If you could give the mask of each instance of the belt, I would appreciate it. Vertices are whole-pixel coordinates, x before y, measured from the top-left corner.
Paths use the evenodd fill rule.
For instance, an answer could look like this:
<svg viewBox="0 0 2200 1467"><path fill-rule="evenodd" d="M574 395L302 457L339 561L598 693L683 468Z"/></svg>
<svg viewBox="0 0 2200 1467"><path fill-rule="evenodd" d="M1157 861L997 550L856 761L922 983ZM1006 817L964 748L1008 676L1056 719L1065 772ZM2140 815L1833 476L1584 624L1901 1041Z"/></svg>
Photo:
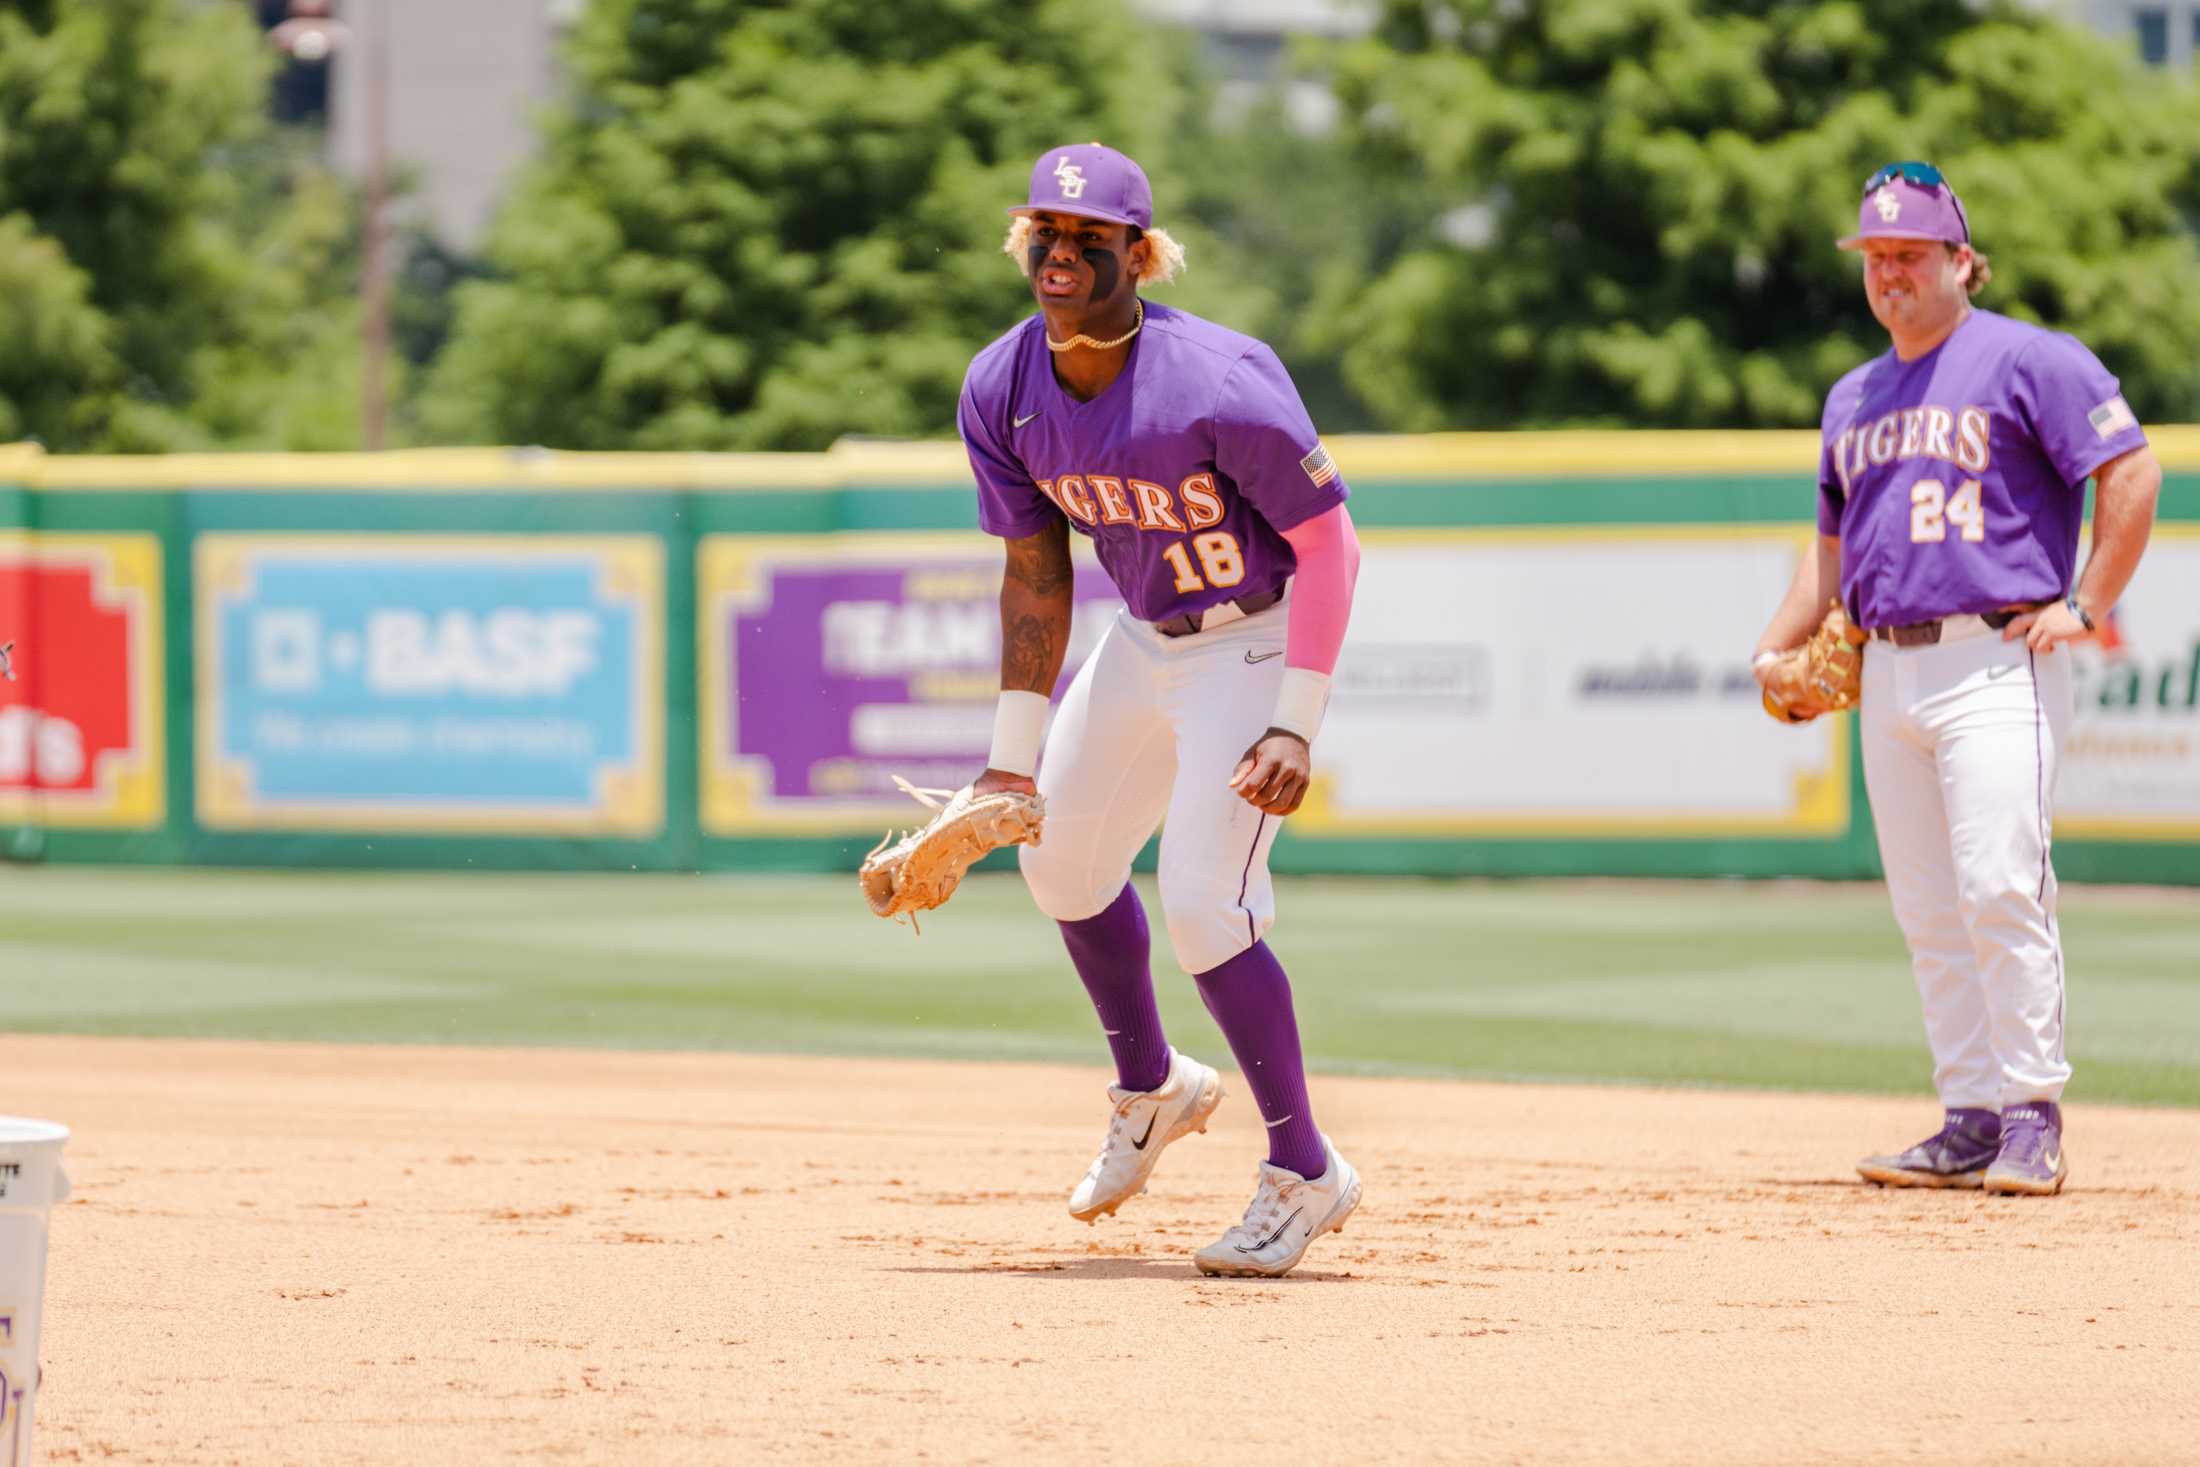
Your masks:
<svg viewBox="0 0 2200 1467"><path fill-rule="evenodd" d="M1193 634L1226 624L1269 608L1282 599L1284 589L1280 586L1271 590L1246 596L1202 610L1184 613L1152 624L1162 636L1177 637Z"/></svg>
<svg viewBox="0 0 2200 1467"><path fill-rule="evenodd" d="M1980 614L1966 614L1912 623L1880 627L1870 630L1871 638L1890 642L1899 647L1910 647L1962 640L2004 628L2022 612L2018 610L2001 610Z"/></svg>

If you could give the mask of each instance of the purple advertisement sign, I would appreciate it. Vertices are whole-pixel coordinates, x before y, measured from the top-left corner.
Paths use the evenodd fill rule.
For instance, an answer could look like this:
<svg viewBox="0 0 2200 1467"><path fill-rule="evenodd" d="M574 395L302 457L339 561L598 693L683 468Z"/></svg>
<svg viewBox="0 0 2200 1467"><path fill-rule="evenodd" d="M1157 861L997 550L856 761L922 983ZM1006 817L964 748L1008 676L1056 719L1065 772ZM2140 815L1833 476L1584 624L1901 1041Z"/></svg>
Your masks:
<svg viewBox="0 0 2200 1467"><path fill-rule="evenodd" d="M861 828L881 819L906 822L915 807L892 783L895 775L921 787L959 788L984 768L999 681L999 552L972 538L901 535L778 544L768 537L713 536L702 547L699 589L703 620L704 824L713 833ZM1112 619L1121 599L1096 563L1077 566L1072 642L1056 697Z"/></svg>

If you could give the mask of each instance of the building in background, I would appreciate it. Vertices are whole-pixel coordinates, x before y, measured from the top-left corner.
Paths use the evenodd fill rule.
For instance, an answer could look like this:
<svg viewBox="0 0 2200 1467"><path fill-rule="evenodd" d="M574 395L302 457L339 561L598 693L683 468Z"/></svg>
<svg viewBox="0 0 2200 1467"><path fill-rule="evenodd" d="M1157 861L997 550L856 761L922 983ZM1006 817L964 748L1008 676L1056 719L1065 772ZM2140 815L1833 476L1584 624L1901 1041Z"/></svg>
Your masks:
<svg viewBox="0 0 2200 1467"><path fill-rule="evenodd" d="M1378 7L1370 0L1130 0L1131 7L1153 22L1197 34L1206 63L1220 79L1218 105L1226 114L1246 108L1257 95L1283 81L1286 113L1302 131L1320 131L1334 124L1337 108L1330 91L1316 82L1288 79L1289 53L1294 39L1307 37L1343 41L1363 35L1372 25Z"/></svg>
<svg viewBox="0 0 2200 1467"><path fill-rule="evenodd" d="M2200 4L2193 0L2074 0L2068 8L2078 18L2107 36L2128 35L2134 38L2141 59L2148 65L2164 67L2177 75L2190 75L2195 63L2196 47L2200 47Z"/></svg>
<svg viewBox="0 0 2200 1467"><path fill-rule="evenodd" d="M536 152L539 111L556 101L561 83L557 47L585 0L524 0L455 4L443 0L334 0L334 17L362 35L377 26L389 60L388 148L398 178L409 188L399 211L458 255L478 251L497 205L515 173ZM331 162L348 175L363 174L369 152L362 65L339 51L321 62L291 61L278 73L270 108L280 120L325 125ZM291 12L291 0L250 0L263 27L271 30Z"/></svg>

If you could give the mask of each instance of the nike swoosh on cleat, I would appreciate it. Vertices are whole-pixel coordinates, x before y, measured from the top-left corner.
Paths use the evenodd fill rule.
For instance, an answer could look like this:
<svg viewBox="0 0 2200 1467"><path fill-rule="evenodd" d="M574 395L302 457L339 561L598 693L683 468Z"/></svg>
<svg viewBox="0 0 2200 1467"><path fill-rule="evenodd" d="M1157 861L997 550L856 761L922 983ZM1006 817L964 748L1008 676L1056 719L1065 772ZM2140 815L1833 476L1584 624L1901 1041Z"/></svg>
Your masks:
<svg viewBox="0 0 2200 1467"><path fill-rule="evenodd" d="M1142 1151L1146 1146L1150 1138L1158 1117L1158 1108L1150 1118L1144 1134L1132 1143L1135 1149Z"/></svg>
<svg viewBox="0 0 2200 1467"><path fill-rule="evenodd" d="M1239 1252L1246 1253L1257 1252L1278 1240L1303 1211L1303 1207L1296 1210L1266 1239L1249 1247L1245 1245L1234 1245Z"/></svg>
<svg viewBox="0 0 2200 1467"><path fill-rule="evenodd" d="M1035 412L1013 420L1012 429L1019 429L1037 418L1041 413Z"/></svg>
<svg viewBox="0 0 2200 1467"><path fill-rule="evenodd" d="M1282 651L1276 651L1256 655L1248 649L1244 657L1245 662L1249 664L1257 664L1283 655Z"/></svg>

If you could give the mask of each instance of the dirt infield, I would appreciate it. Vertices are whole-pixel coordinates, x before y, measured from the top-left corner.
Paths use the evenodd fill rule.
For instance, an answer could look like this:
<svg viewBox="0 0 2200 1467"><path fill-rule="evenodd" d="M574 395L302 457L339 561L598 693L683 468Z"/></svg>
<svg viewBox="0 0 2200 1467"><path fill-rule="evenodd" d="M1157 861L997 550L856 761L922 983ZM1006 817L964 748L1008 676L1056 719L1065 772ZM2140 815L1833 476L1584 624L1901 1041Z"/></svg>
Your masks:
<svg viewBox="0 0 2200 1467"><path fill-rule="evenodd" d="M2072 1191L2050 1202L1866 1189L1847 1168L1858 1152L1915 1138L1937 1118L1922 1101L1320 1079L1326 1121L1367 1176L1367 1206L1283 1283L1205 1281L1188 1260L1249 1198L1259 1123L1235 1076L1213 1131L1173 1148L1148 1195L1090 1231L1062 1211L1105 1118L1098 1070L728 1056L0 1038L0 1109L66 1121L76 1199L56 1213L39 1437L49 1460L214 1463L575 1463L1120 1462L2193 1462L2200 1451L2200 1114L2078 1107L2071 1118Z"/></svg>

